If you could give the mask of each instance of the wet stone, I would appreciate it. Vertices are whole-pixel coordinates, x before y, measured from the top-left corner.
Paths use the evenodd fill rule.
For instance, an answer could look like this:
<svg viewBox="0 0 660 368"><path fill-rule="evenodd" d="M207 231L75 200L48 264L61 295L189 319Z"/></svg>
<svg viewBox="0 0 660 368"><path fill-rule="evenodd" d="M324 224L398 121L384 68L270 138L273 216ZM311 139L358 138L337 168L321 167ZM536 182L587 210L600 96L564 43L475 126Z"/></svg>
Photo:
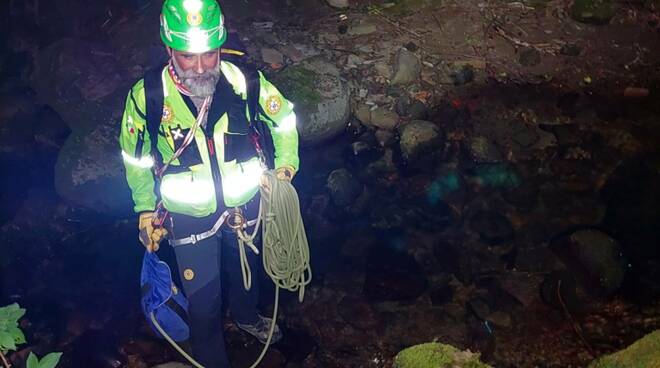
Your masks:
<svg viewBox="0 0 660 368"><path fill-rule="evenodd" d="M470 228L479 234L482 242L491 245L500 245L511 242L513 240L514 232L513 228L509 220L503 215L494 211L480 211L469 220Z"/></svg>
<svg viewBox="0 0 660 368"><path fill-rule="evenodd" d="M394 66L394 73L391 80L393 85L405 85L417 81L421 74L421 64L418 58L415 54L404 48L400 48L396 55Z"/></svg>
<svg viewBox="0 0 660 368"><path fill-rule="evenodd" d="M626 272L626 261L623 256L621 247L616 240L603 232L593 229L575 231L560 238L551 246L553 250L576 275L590 293L598 295L609 295L616 291L622 283Z"/></svg>
<svg viewBox="0 0 660 368"><path fill-rule="evenodd" d="M541 61L541 55L539 51L535 49L525 49L520 53L518 61L521 65L526 66L533 66L538 65Z"/></svg>
<svg viewBox="0 0 660 368"><path fill-rule="evenodd" d="M428 110L425 104L420 101L414 101L408 110L408 117L412 120L423 120L427 118L428 116Z"/></svg>
<svg viewBox="0 0 660 368"><path fill-rule="evenodd" d="M341 207L349 205L359 196L362 191L362 186L347 169L338 169L331 172L327 180L326 186L330 192L330 194L334 204Z"/></svg>

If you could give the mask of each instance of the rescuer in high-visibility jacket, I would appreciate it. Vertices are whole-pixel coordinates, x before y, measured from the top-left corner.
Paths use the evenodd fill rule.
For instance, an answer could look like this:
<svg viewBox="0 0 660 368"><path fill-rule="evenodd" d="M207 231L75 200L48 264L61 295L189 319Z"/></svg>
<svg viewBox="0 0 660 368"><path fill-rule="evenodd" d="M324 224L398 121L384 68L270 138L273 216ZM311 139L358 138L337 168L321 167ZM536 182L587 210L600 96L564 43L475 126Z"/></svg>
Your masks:
<svg viewBox="0 0 660 368"><path fill-rule="evenodd" d="M190 342L194 358L207 368L229 367L222 331L222 309L221 270L228 275L229 289L227 299L229 311L237 326L265 343L270 319L257 314L258 285L255 278L248 292L242 286L236 233L225 223L228 215L239 211L248 221L257 217L261 178L265 168L249 126L251 119L247 106L248 80L241 68L223 59L220 51L227 37L221 9L215 0L166 0L162 7L160 34L170 56L170 63L159 72L163 95L162 114L156 138L148 133L144 78L137 82L129 92L121 125L120 141L127 179L138 216L140 240L149 252L157 250L162 239L167 237L175 252L182 285L189 302ZM299 166L296 118L292 104L259 72L259 120L264 123L272 139L273 165L279 180L292 180ZM170 214L163 227L153 221L160 220L157 209L158 203ZM253 253L248 251L250 267L254 269L260 265ZM282 335L277 327L272 342L279 340ZM161 178L155 171L166 166ZM173 161L172 156L185 147ZM192 140L185 146L186 137Z"/></svg>

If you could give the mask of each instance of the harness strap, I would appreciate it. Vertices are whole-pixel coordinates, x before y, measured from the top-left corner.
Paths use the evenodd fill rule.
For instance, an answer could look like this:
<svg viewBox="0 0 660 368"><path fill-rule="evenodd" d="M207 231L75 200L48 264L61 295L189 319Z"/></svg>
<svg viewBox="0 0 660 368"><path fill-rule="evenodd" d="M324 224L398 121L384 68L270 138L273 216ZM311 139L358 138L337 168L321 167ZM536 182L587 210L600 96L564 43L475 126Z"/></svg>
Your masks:
<svg viewBox="0 0 660 368"><path fill-rule="evenodd" d="M231 214L228 210L225 210L218 219L211 229L207 231L197 234L192 234L187 237L176 239L169 239L170 245L174 247L178 246L187 245L193 245L200 241L204 240L213 236L219 231L221 226L225 223L227 219ZM245 226L252 226L256 224L258 220L254 219L246 222Z"/></svg>

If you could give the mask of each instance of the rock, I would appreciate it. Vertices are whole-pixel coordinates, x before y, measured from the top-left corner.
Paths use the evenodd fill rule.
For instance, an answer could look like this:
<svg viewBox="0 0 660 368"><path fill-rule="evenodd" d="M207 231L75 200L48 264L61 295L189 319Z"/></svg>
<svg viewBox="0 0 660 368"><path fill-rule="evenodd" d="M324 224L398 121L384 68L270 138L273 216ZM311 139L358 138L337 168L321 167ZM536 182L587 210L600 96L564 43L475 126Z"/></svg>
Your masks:
<svg viewBox="0 0 660 368"><path fill-rule="evenodd" d="M494 325L501 328L510 328L512 324L512 320L511 315L505 312L499 311L495 311L486 317L486 320L490 322Z"/></svg>
<svg viewBox="0 0 660 368"><path fill-rule="evenodd" d="M490 367L480 361L478 353L473 353L468 350L464 351L459 350L452 346L436 342L432 342L413 346L405 349L398 353L394 360L393 368L440 368L444 367L459 368L486 368Z"/></svg>
<svg viewBox="0 0 660 368"><path fill-rule="evenodd" d="M293 45L283 45L285 46L280 47L280 51L294 63L297 63L305 59L305 54L297 47Z"/></svg>
<svg viewBox="0 0 660 368"><path fill-rule="evenodd" d="M470 228L480 235L480 240L489 245L500 245L511 242L513 240L514 232L513 228L509 220L503 215L494 211L480 211L469 220Z"/></svg>
<svg viewBox="0 0 660 368"><path fill-rule="evenodd" d="M454 85L462 85L467 84L473 81L475 76L474 72L474 68L470 65L460 65L458 70L451 72L449 75Z"/></svg>
<svg viewBox="0 0 660 368"><path fill-rule="evenodd" d="M327 0L328 4L333 7L338 8L345 8L349 7L349 0Z"/></svg>
<svg viewBox="0 0 660 368"><path fill-rule="evenodd" d="M518 61L521 65L526 66L533 66L538 65L541 61L541 54L537 49L529 48L524 50L520 53Z"/></svg>
<svg viewBox="0 0 660 368"><path fill-rule="evenodd" d="M425 104L420 101L414 101L410 106L408 110L408 114L407 115L409 119L414 120L423 120L427 118L428 114L428 109Z"/></svg>
<svg viewBox="0 0 660 368"><path fill-rule="evenodd" d="M502 160L502 156L496 145L491 140L484 136L475 135L470 137L469 142L469 152L473 160L477 163L488 163L499 162Z"/></svg>
<svg viewBox="0 0 660 368"><path fill-rule="evenodd" d="M361 105L356 109L355 114L356 118L361 122L365 124L370 124L371 120L371 110L370 106L366 105Z"/></svg>
<svg viewBox="0 0 660 368"><path fill-rule="evenodd" d="M394 130L397 126L399 122L399 116L394 112L384 107L380 107L370 112L372 113L369 120L369 124L381 129L386 130Z"/></svg>
<svg viewBox="0 0 660 368"><path fill-rule="evenodd" d="M283 54L276 50L271 48L262 48L261 51L262 61L268 64L281 65L283 65L284 61L284 57Z"/></svg>
<svg viewBox="0 0 660 368"><path fill-rule="evenodd" d="M93 210L118 216L130 215L132 211L132 204L129 189L125 180L123 163L117 142L117 130L109 124L100 125L88 134L75 132L66 141L59 153L55 169L55 187L58 194L74 203Z"/></svg>
<svg viewBox="0 0 660 368"><path fill-rule="evenodd" d="M608 24L614 15L616 9L614 0L575 0L570 10L571 17L577 21L584 23L599 25Z"/></svg>
<svg viewBox="0 0 660 368"><path fill-rule="evenodd" d="M349 35L357 36L362 35L366 35L374 33L378 31L378 24L374 21L370 19L363 19L355 23L349 27L348 31L347 31Z"/></svg>
<svg viewBox="0 0 660 368"><path fill-rule="evenodd" d="M394 85L404 85L416 82L421 77L421 64L417 56L413 53L402 47L396 54L393 69L393 75L390 82Z"/></svg>
<svg viewBox="0 0 660 368"><path fill-rule="evenodd" d="M444 144L444 135L440 128L431 122L422 120L414 120L407 124L403 125L400 129L401 138L400 139L400 145L403 158L408 161L412 161L421 155L435 151L442 151Z"/></svg>
<svg viewBox="0 0 660 368"><path fill-rule="evenodd" d="M375 132L375 137L378 143L381 147L384 147L390 145L394 140L394 133L390 131L386 130L382 130L380 129Z"/></svg>
<svg viewBox="0 0 660 368"><path fill-rule="evenodd" d="M598 358L591 363L587 368L622 368L651 367L657 367L660 360L660 330L655 330L632 344L626 348L615 353Z"/></svg>
<svg viewBox="0 0 660 368"><path fill-rule="evenodd" d="M362 186L352 175L347 169L339 169L331 172L327 179L326 186L330 192L330 194L334 204L341 207L350 205L358 197L362 191Z"/></svg>
<svg viewBox="0 0 660 368"><path fill-rule="evenodd" d="M394 154L392 149L387 148L383 155L380 159L373 162L366 167L365 172L365 177L369 179L375 180L377 178L382 178L386 176L397 172L397 167L395 163L393 158Z"/></svg>
<svg viewBox="0 0 660 368"><path fill-rule="evenodd" d="M362 297L345 296L338 305L338 313L346 322L359 329L366 330L374 330L381 327L382 323L377 311Z"/></svg>
<svg viewBox="0 0 660 368"><path fill-rule="evenodd" d="M610 295L617 290L622 283L626 272L626 261L621 252L621 247L618 242L606 234L595 229L584 229L571 232L556 239L550 247L576 276L581 283L590 293L598 295Z"/></svg>
<svg viewBox="0 0 660 368"><path fill-rule="evenodd" d="M305 145L312 145L334 137L344 131L350 116L350 90L344 80L338 77L339 73L334 65L316 60L309 64L307 60L302 64L288 67L273 78L273 82L283 93L287 98L295 104L295 108L298 118L298 124L301 142Z"/></svg>
<svg viewBox="0 0 660 368"><path fill-rule="evenodd" d="M115 57L114 51L101 43L91 43L67 38L54 43L40 51L37 60L32 84L40 99L55 109L72 128L85 127L89 129L95 125L100 120L96 116L110 116L116 109L120 111L131 83L123 77L127 73L121 69L119 61Z"/></svg>

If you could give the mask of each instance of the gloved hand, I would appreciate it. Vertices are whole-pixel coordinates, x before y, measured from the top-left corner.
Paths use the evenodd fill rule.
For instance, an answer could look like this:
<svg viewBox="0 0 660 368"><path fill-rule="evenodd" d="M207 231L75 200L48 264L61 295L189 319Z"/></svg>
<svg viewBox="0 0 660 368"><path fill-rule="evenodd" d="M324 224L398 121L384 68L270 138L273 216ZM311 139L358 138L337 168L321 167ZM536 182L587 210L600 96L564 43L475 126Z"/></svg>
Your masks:
<svg viewBox="0 0 660 368"><path fill-rule="evenodd" d="M296 173L296 170L291 166L284 166L276 169L276 177L280 180L285 180L291 182Z"/></svg>
<svg viewBox="0 0 660 368"><path fill-rule="evenodd" d="M154 212L144 212L139 215L139 221L138 225L140 242L144 245L148 252L158 251L160 241L168 234L167 230L161 227L156 228L153 226Z"/></svg>

